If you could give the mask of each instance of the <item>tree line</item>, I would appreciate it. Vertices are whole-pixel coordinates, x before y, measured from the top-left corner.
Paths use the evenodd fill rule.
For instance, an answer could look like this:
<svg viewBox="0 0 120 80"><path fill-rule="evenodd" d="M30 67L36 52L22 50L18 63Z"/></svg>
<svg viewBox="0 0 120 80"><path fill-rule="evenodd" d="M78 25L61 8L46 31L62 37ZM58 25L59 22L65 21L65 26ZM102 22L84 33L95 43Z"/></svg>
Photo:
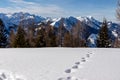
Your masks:
<svg viewBox="0 0 120 80"><path fill-rule="evenodd" d="M70 31L66 31L68 30L64 29L64 27L62 23L61 24L59 28L56 28L52 26L51 27L49 22L46 24L42 23L42 24L37 27L38 28L31 26L33 27L27 27L27 29L22 26L19 25L17 30L16 32L13 30L11 30L8 41L8 47L19 48L20 46L20 48L39 47L86 47L86 45L85 40L82 39L79 33L81 31L78 31L81 26L77 25L76 25L73 27L75 28ZM71 33L75 33L74 35Z"/></svg>
<svg viewBox="0 0 120 80"><path fill-rule="evenodd" d="M12 28L9 35L6 34L7 31L4 25L2 20L0 18L0 47L3 48L25 48L48 47L88 47L87 45L88 41L84 38L82 38L82 37L84 30L82 26L79 22L73 26L71 30L69 31L65 30L61 20L61 26L60 24L59 28L56 28L52 26L51 27L49 22L46 24L43 23L37 27L34 27L34 25L29 27L24 27L21 25L18 26L17 31L13 31L15 30L13 29ZM102 24L100 31L99 29L98 37L96 42L97 46L98 47L102 48L103 47L107 48L110 47L119 47L119 42L117 37L113 45L110 37L108 28L107 21L105 18Z"/></svg>

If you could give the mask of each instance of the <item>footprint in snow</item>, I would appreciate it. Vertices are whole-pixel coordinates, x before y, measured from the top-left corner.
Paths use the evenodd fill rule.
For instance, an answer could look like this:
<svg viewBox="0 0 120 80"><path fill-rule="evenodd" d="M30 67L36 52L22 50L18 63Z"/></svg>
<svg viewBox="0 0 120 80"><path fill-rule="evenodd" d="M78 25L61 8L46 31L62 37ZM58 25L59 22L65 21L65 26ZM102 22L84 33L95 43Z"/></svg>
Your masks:
<svg viewBox="0 0 120 80"><path fill-rule="evenodd" d="M65 80L65 78L58 78L58 80Z"/></svg>
<svg viewBox="0 0 120 80"><path fill-rule="evenodd" d="M74 68L70 69L66 69L65 72L66 73L73 73L77 71L77 69L72 69Z"/></svg>
<svg viewBox="0 0 120 80"><path fill-rule="evenodd" d="M71 76L70 76L65 79L67 80L78 80L78 78Z"/></svg>
<svg viewBox="0 0 120 80"><path fill-rule="evenodd" d="M69 77L64 78L62 77L57 79L60 80L78 80L78 78L71 76L67 76Z"/></svg>
<svg viewBox="0 0 120 80"><path fill-rule="evenodd" d="M82 62L86 62L86 59L83 57L81 61Z"/></svg>
<svg viewBox="0 0 120 80"><path fill-rule="evenodd" d="M65 73L71 73L71 69L67 69L66 71L65 69Z"/></svg>
<svg viewBox="0 0 120 80"><path fill-rule="evenodd" d="M84 60L86 58L84 57L80 58Z"/></svg>
<svg viewBox="0 0 120 80"><path fill-rule="evenodd" d="M89 58L90 56L90 54L86 54L86 57Z"/></svg>
<svg viewBox="0 0 120 80"><path fill-rule="evenodd" d="M80 62L75 62L76 65L80 65Z"/></svg>
<svg viewBox="0 0 120 80"><path fill-rule="evenodd" d="M5 74L3 72L0 76L1 77L5 79L7 78Z"/></svg>
<svg viewBox="0 0 120 80"><path fill-rule="evenodd" d="M76 65L72 66L73 67L71 68L76 70L82 68L84 68L80 65Z"/></svg>
<svg viewBox="0 0 120 80"><path fill-rule="evenodd" d="M73 69L78 69L79 67L80 66L76 65L71 68Z"/></svg>

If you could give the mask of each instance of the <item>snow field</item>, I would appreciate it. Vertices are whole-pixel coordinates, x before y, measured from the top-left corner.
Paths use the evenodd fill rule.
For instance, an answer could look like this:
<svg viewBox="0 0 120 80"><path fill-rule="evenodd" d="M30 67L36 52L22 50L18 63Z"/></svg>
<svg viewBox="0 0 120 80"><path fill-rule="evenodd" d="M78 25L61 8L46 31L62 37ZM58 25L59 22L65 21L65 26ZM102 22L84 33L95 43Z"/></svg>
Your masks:
<svg viewBox="0 0 120 80"><path fill-rule="evenodd" d="M76 48L78 49L70 48L54 48L48 49L50 48L47 48L43 49L1 49L0 54L0 80L119 80L120 78L119 74L120 72L120 49L114 49L110 48L108 49L88 48ZM10 79L10 74L13 77L11 78Z"/></svg>

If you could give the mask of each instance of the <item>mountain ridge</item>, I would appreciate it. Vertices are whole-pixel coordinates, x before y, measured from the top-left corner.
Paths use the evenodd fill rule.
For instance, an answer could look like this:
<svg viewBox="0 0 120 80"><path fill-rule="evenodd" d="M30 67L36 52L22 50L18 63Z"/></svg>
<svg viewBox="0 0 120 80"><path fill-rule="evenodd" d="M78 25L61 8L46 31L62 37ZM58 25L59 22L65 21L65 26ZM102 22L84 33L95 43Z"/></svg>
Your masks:
<svg viewBox="0 0 120 80"><path fill-rule="evenodd" d="M9 33L11 29L17 30L18 24L19 26L22 22L22 25L28 26L33 24L37 25L38 28L41 23L47 24L45 23L50 22L50 25L56 28L59 28L61 25L62 23L62 25L67 31L71 31L72 28L77 25L77 26L81 26L86 30L82 33L86 34L81 36L83 36L83 39L85 39L89 41L88 45L91 47L96 47L96 39L100 28L102 24L102 22L98 20L91 16L84 17L78 16L80 17L72 17L74 16L66 17L56 18L46 17L46 18L32 14L28 13L19 12L19 13L8 14L0 13L0 17L3 21L5 25L8 32ZM119 24L115 23L111 21L108 21L107 23L108 25L109 33L112 37L110 38L114 40L119 35L120 35L119 29L120 30ZM80 25L77 24L80 23Z"/></svg>

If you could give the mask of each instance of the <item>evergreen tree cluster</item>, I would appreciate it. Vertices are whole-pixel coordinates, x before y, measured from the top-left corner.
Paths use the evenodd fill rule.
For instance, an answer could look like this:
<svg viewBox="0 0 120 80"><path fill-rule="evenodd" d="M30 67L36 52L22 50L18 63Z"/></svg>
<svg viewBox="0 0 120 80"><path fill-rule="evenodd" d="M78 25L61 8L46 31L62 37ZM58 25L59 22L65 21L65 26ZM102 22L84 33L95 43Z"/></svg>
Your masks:
<svg viewBox="0 0 120 80"><path fill-rule="evenodd" d="M37 27L33 27L34 25L32 27L28 27L27 30L25 26L25 28L20 25L19 25L17 30L15 33L14 30L11 30L9 38L9 42L8 47L17 48L27 48L31 47L29 48L34 47L86 47L86 41L81 39L80 35L78 34L80 34L78 30L79 29L77 28L82 26L78 26L78 25L73 28L75 29L71 32L78 32L74 35L70 32L72 31L67 31L65 30L63 25L61 24L60 28L57 29L52 26L50 26L49 22L46 24L41 24L41 25ZM59 32L56 32L57 31Z"/></svg>

